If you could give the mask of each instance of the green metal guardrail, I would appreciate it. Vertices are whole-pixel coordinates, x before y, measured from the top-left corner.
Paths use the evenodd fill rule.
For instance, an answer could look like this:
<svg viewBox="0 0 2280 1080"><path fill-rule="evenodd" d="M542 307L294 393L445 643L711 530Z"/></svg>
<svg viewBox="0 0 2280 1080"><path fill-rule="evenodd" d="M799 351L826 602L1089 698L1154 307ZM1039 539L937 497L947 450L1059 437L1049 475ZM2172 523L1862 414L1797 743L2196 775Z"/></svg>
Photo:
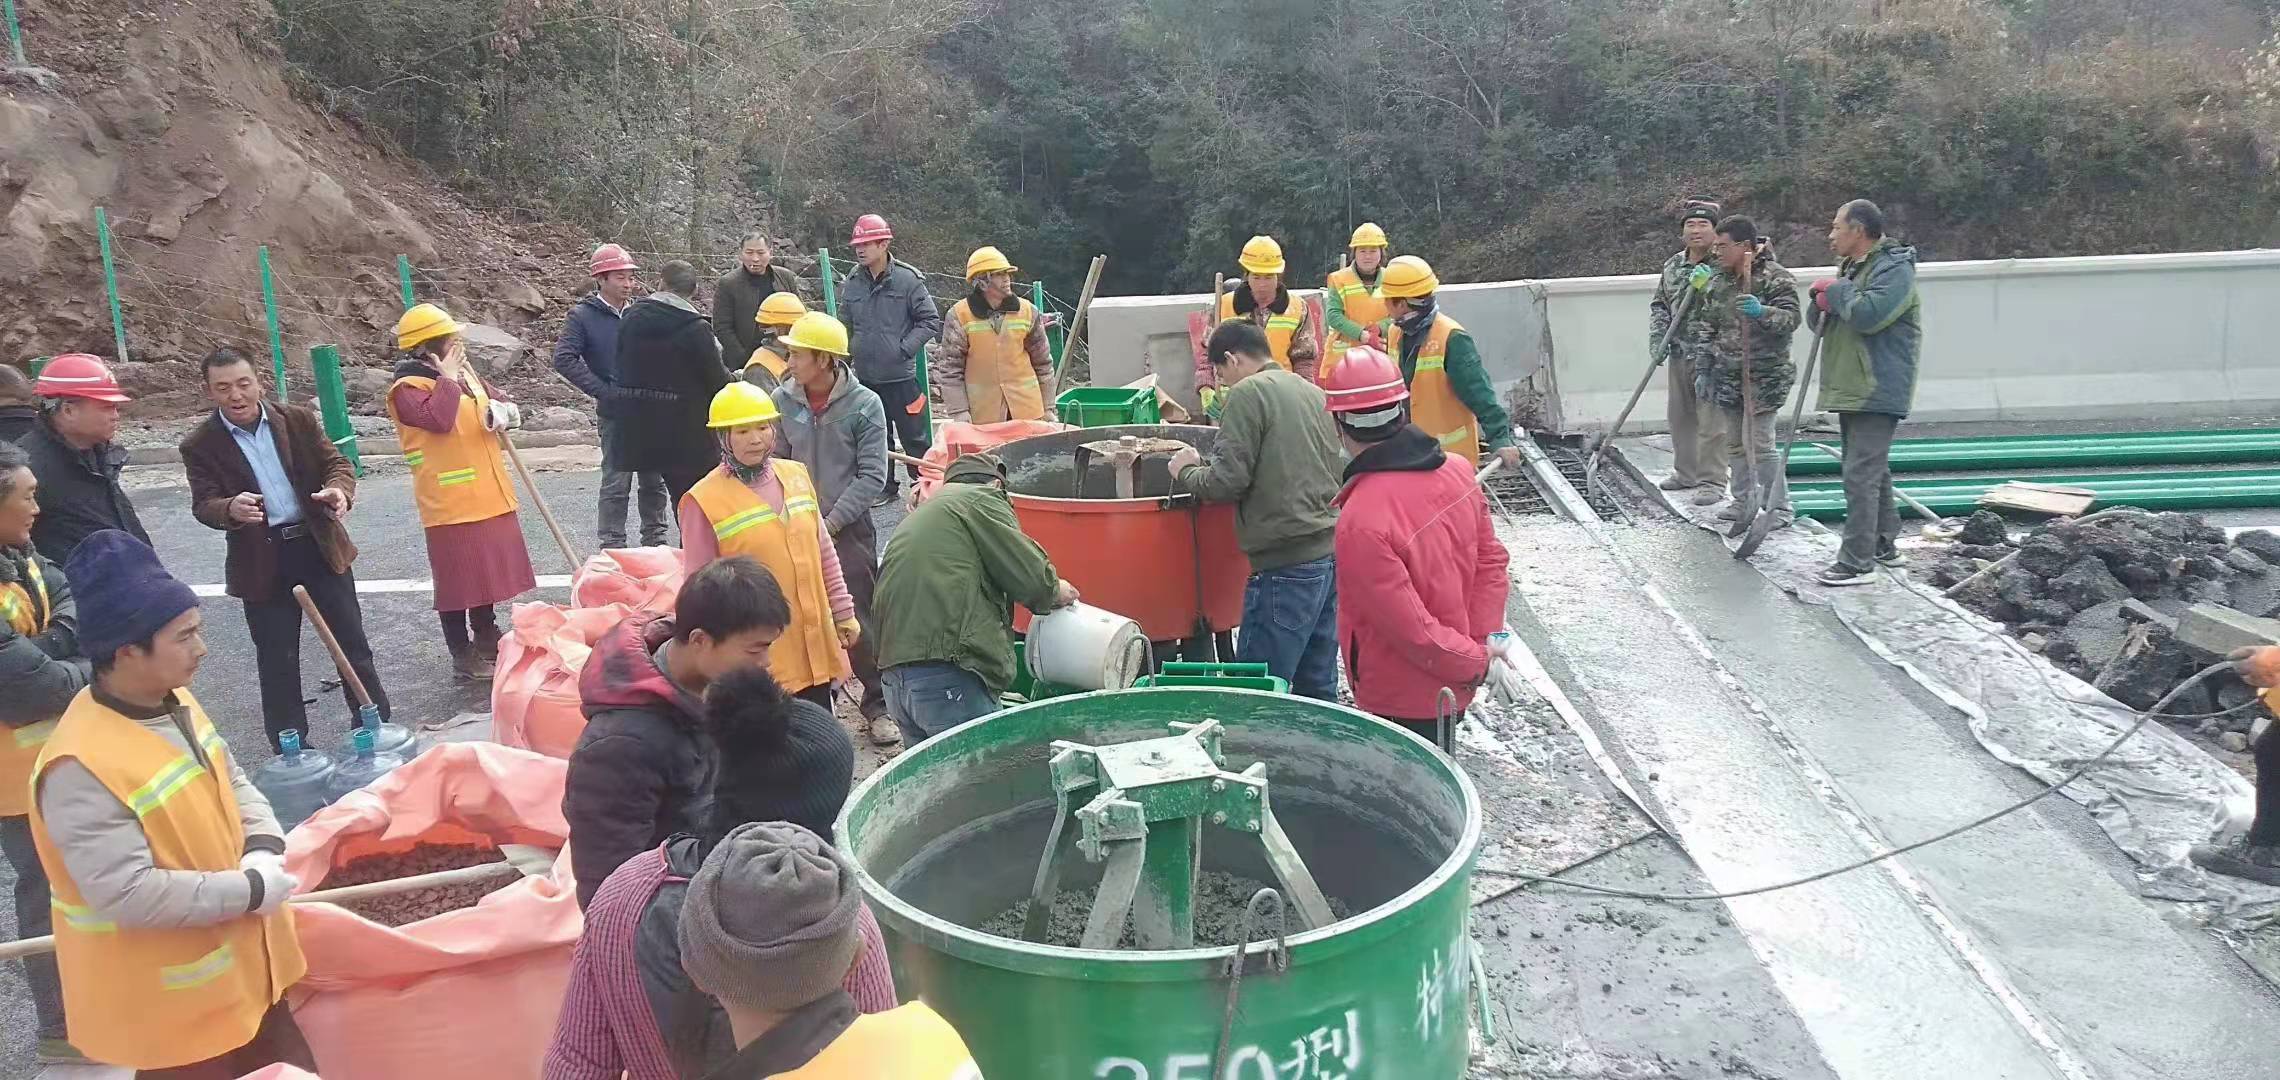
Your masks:
<svg viewBox="0 0 2280 1080"><path fill-rule="evenodd" d="M2147 465L2224 464L2280 462L2280 429L2256 430L2156 431L2069 435L2038 435L1902 440L1893 444L1891 462L1895 473ZM1792 454L1787 469L1790 476L1837 475L1840 465L1823 454L1801 452Z"/></svg>

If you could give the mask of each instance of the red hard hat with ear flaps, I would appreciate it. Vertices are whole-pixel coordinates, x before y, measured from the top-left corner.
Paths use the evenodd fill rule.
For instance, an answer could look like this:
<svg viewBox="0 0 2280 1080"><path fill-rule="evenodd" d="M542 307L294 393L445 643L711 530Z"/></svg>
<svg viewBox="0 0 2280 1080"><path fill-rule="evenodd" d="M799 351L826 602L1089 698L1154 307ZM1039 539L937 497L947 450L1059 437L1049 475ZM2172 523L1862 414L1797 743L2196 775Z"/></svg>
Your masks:
<svg viewBox="0 0 2280 1080"><path fill-rule="evenodd" d="M1321 378L1320 386L1326 397L1329 410L1334 413L1364 412L1384 409L1408 399L1409 392L1397 365L1385 352L1373 347L1357 346L1345 351L1336 366Z"/></svg>
<svg viewBox="0 0 2280 1080"><path fill-rule="evenodd" d="M103 402L124 403L133 400L124 393L108 368L100 359L90 354L73 353L56 356L43 367L36 384L36 392L43 398L73 397Z"/></svg>

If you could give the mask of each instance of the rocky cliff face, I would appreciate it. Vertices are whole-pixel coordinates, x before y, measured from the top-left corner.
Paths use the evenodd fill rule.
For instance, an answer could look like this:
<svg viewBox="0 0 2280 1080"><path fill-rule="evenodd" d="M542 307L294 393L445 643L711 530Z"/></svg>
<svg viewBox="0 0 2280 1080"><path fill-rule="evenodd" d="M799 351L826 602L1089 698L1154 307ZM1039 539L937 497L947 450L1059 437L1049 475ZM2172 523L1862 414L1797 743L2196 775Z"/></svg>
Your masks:
<svg viewBox="0 0 2280 1080"><path fill-rule="evenodd" d="M414 163L304 100L287 78L266 4L238 0L126 2L46 0L21 6L30 69L10 69L0 106L0 229L9 255L0 261L0 360L16 362L72 350L116 358L94 220L97 206L109 213L127 326L128 379L146 416L198 407L196 357L223 343L268 356L258 252L266 245L272 260L294 399L311 392L306 349L317 342L341 345L353 387L389 364L387 331L401 310L396 258L412 260L418 297L545 342L582 275L583 237L542 228L510 228L468 207ZM537 404L569 404L576 394L527 360L507 378Z"/></svg>

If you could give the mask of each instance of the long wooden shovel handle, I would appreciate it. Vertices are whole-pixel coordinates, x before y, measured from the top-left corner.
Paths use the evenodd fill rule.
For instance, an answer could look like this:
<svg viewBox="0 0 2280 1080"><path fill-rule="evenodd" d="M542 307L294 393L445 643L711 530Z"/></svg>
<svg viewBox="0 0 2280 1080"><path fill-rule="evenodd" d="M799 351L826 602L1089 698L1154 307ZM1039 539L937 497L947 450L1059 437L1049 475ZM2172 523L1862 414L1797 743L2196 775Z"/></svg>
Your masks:
<svg viewBox="0 0 2280 1080"><path fill-rule="evenodd" d="M335 635L315 604L305 586L295 585L292 590L295 598L326 648L343 680L350 689L359 708L371 706L373 702L366 688L348 660Z"/></svg>
<svg viewBox="0 0 2280 1080"><path fill-rule="evenodd" d="M520 456L509 433L500 432L500 441L532 502L538 510L545 525L563 554L572 573L576 573L583 565L584 559L572 545Z"/></svg>
<svg viewBox="0 0 2280 1080"><path fill-rule="evenodd" d="M457 885L521 872L513 863L502 861L385 881L318 891L292 896L288 902L296 904L315 903L343 903L395 895L420 889ZM0 944L0 961L54 951L53 936L41 936Z"/></svg>
<svg viewBox="0 0 2280 1080"><path fill-rule="evenodd" d="M944 467L934 462L893 451L888 451L888 457L894 461L939 474L944 471Z"/></svg>

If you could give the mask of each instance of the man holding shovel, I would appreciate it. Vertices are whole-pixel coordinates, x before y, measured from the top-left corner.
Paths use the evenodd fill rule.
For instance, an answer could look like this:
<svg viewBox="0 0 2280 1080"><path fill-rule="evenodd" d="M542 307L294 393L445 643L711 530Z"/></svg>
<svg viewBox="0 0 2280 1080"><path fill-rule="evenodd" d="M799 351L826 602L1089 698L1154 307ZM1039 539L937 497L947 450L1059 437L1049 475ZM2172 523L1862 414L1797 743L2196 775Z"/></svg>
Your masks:
<svg viewBox="0 0 2280 1080"><path fill-rule="evenodd" d="M1716 272L1696 304L1699 315L1692 324L1695 390L1703 401L1716 405L1725 425L1733 501L1717 514L1718 520L1742 523L1770 502L1775 512L1786 513L1786 488L1781 482L1784 466L1774 440L1775 417L1787 399L1796 374L1789 345L1800 320L1800 303L1794 275L1759 247L1755 223L1734 215L1718 224L1711 252Z"/></svg>
<svg viewBox="0 0 2280 1080"><path fill-rule="evenodd" d="M1874 581L1876 565L1899 566L1903 560L1895 544L1900 526L1889 460L1895 430L1912 406L1921 346L1921 303L1915 284L1917 250L1885 235L1885 215L1873 202L1856 198L1836 211L1829 235L1830 246L1841 261L1838 276L1812 283L1811 326L1824 335L1825 370L1818 407L1838 414L1843 438L1843 483L1846 499L1844 538L1838 560L1818 578L1823 586L1841 587Z"/></svg>
<svg viewBox="0 0 2280 1080"><path fill-rule="evenodd" d="M1673 454L1672 474L1657 485L1668 491L1693 490L1692 503L1711 506L1723 497L1728 471L1723 452L1725 433L1718 411L1704 408L1704 401L1695 394L1694 360L1685 349L1671 348L1667 357L1655 357L1667 361L1667 415ZM1659 353L1674 337L1683 338L1687 324L1696 318L1689 296L1699 303L1696 274L1706 279L1715 273L1710 256L1720 209L1714 201L1689 199L1681 219L1683 249L1666 260L1650 305L1649 348ZM1671 333L1674 322L1680 323L1678 336Z"/></svg>

